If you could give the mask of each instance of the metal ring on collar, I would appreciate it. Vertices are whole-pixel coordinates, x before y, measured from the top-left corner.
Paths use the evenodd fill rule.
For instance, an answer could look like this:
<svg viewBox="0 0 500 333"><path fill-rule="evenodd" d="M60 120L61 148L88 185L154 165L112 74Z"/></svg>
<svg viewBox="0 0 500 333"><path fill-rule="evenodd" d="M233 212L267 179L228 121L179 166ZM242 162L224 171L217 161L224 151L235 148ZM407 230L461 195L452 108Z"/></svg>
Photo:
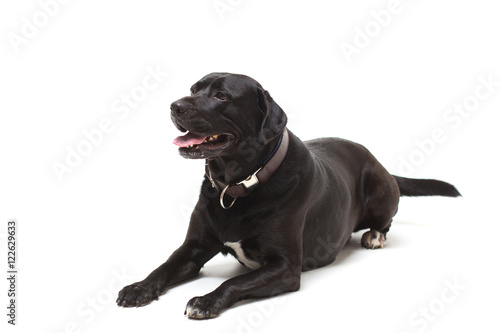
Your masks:
<svg viewBox="0 0 500 333"><path fill-rule="evenodd" d="M220 203L223 209L227 209L226 210L231 208L237 199L238 198L234 198L230 205L227 208L224 204L224 196L226 192L226 191L229 187L229 185L227 185L223 190L221 193L220 198Z"/></svg>

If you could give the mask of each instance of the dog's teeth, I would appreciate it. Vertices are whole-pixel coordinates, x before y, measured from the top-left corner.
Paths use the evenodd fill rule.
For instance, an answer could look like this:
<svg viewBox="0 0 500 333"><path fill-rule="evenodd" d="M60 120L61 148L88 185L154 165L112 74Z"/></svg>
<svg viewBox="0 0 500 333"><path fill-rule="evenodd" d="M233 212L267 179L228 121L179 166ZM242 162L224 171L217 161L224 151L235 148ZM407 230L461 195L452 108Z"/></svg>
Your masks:
<svg viewBox="0 0 500 333"><path fill-rule="evenodd" d="M215 135L213 136L207 137L204 141L203 143L209 142L217 140L217 139L219 136L220 135Z"/></svg>

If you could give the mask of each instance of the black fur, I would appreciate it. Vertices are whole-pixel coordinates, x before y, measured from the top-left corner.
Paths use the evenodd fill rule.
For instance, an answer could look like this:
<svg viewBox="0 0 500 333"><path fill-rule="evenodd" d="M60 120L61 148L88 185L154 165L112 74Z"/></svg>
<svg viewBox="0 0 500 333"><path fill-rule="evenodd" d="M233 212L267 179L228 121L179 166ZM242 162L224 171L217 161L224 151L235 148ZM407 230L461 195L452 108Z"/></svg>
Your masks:
<svg viewBox="0 0 500 333"><path fill-rule="evenodd" d="M458 190L452 185L448 183L438 180L430 179L416 179L394 176L398 185L400 190L401 196L438 196L457 197L461 196Z"/></svg>

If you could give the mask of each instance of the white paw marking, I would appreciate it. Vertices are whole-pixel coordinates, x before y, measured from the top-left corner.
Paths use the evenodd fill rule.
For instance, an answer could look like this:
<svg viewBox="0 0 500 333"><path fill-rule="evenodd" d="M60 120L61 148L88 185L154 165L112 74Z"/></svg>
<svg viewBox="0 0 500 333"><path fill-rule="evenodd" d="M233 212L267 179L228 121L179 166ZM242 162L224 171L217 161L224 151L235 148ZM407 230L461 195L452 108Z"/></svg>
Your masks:
<svg viewBox="0 0 500 333"><path fill-rule="evenodd" d="M371 249L384 248L385 243L386 239L384 235L379 232L375 230L371 230L364 233L361 240L364 246Z"/></svg>
<svg viewBox="0 0 500 333"><path fill-rule="evenodd" d="M241 246L241 241L237 241L239 242L225 242L224 245L230 248L234 251L237 258L243 264L251 269L256 269L261 267L262 266L258 263L246 257L243 250Z"/></svg>
<svg viewBox="0 0 500 333"><path fill-rule="evenodd" d="M193 307L189 306L186 309L186 316L191 317L193 317Z"/></svg>
<svg viewBox="0 0 500 333"><path fill-rule="evenodd" d="M186 308L185 315L189 318L195 319L199 319L212 318L216 316L214 315L209 313L207 317L207 314L195 309L195 307L189 306Z"/></svg>

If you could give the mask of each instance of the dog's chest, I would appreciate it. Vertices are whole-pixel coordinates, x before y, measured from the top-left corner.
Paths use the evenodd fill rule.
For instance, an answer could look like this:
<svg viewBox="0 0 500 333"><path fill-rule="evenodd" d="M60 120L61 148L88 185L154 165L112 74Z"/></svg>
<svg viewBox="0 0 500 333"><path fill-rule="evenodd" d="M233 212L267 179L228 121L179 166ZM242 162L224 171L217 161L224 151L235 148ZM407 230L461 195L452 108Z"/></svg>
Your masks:
<svg viewBox="0 0 500 333"><path fill-rule="evenodd" d="M256 269L261 267L261 265L257 262L249 258L248 257L242 247L241 242L242 241L237 241L239 242L225 242L224 245L229 248L233 250L235 256L240 262L246 266L251 269Z"/></svg>

